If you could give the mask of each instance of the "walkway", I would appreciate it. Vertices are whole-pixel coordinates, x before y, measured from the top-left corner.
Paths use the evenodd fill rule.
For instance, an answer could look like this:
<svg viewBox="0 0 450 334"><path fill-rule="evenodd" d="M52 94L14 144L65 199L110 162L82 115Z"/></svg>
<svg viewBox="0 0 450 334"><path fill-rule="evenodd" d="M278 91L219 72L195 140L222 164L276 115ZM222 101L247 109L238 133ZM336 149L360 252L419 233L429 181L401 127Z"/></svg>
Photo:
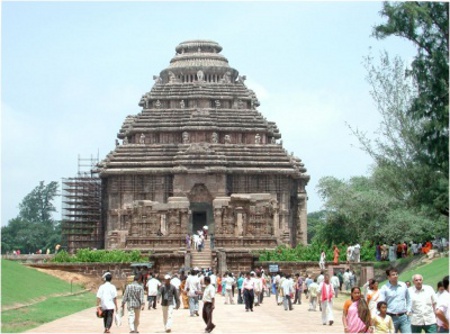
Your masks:
<svg viewBox="0 0 450 334"><path fill-rule="evenodd" d="M213 316L213 322L217 325L212 334L227 333L344 333L343 328L340 309L347 296L340 295L334 304L334 326L323 326L321 320L321 311L309 312L305 298L302 305L295 305L293 311L284 311L283 306L277 306L273 295L269 298L265 298L263 305L254 308L254 312L245 312L243 305L224 305L224 296L216 294L216 306ZM103 333L103 320L95 317L95 307L88 309L41 326L27 332L30 333ZM204 333L205 325L201 317L189 317L189 309L181 309L174 311L174 319L172 333ZM141 314L141 323L139 327L139 333L165 333L162 321L162 312L160 307L156 310L144 310ZM122 319L122 326L118 327L114 324L111 330L111 334L129 333L126 314Z"/></svg>

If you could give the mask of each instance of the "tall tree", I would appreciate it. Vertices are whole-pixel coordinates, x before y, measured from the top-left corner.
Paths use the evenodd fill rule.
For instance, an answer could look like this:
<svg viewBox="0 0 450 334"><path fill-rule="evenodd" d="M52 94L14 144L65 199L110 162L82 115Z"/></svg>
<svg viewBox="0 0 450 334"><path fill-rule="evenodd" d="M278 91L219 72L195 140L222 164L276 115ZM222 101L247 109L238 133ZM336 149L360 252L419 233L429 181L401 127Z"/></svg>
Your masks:
<svg viewBox="0 0 450 334"><path fill-rule="evenodd" d="M58 183L54 181L46 185L42 180L30 193L26 195L19 205L19 215L15 218L10 220L7 226L2 227L1 231L2 249L3 253L16 249L20 249L24 253L33 252L39 249L53 248L56 243L60 243L61 239L61 231L59 222L54 220L52 216L56 209L53 203L58 191Z"/></svg>
<svg viewBox="0 0 450 334"><path fill-rule="evenodd" d="M449 104L449 2L385 2L380 14L388 19L386 23L375 26L373 32L375 36L380 39L392 36L399 36L412 42L417 48L417 54L411 65L411 70L406 73L414 77L418 92L409 110L413 118L422 125L421 140L427 153L426 160L429 165L446 175L449 173L449 114L448 110Z"/></svg>

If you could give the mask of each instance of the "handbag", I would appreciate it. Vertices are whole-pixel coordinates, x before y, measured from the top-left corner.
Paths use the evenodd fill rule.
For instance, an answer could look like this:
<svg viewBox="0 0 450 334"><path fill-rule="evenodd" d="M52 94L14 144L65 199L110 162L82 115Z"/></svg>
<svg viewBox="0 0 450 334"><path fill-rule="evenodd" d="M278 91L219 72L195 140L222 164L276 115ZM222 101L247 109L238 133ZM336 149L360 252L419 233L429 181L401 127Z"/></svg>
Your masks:
<svg viewBox="0 0 450 334"><path fill-rule="evenodd" d="M104 316L103 309L102 311L101 307L97 307L96 312L97 319L98 318L103 318Z"/></svg>

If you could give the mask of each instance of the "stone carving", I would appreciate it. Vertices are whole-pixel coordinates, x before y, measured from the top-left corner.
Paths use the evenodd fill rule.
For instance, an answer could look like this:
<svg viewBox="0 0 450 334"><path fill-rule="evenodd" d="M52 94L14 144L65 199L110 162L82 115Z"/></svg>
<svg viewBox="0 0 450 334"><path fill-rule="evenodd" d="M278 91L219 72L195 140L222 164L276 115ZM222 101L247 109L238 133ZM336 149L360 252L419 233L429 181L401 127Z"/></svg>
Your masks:
<svg viewBox="0 0 450 334"><path fill-rule="evenodd" d="M190 142L189 133L187 132L183 132L182 134L182 138L183 144L188 144Z"/></svg>
<svg viewBox="0 0 450 334"><path fill-rule="evenodd" d="M246 76L244 75L242 76L238 76L238 82L242 83L243 85L246 79Z"/></svg>
<svg viewBox="0 0 450 334"><path fill-rule="evenodd" d="M145 144L145 136L142 132L139 139L139 143L141 144Z"/></svg>
<svg viewBox="0 0 450 334"><path fill-rule="evenodd" d="M271 144L276 144L276 139L277 138L273 137L271 139Z"/></svg>
<svg viewBox="0 0 450 334"><path fill-rule="evenodd" d="M168 76L169 74L169 83L174 83L178 80L177 79L175 75L172 71L169 71Z"/></svg>
<svg viewBox="0 0 450 334"><path fill-rule="evenodd" d="M225 83L231 83L231 72L229 71L227 71L223 76L220 82Z"/></svg>
<svg viewBox="0 0 450 334"><path fill-rule="evenodd" d="M180 108L183 109L185 108L185 104L184 100L181 100L180 103Z"/></svg>
<svg viewBox="0 0 450 334"><path fill-rule="evenodd" d="M238 108L240 109L244 109L245 108L245 104L244 101L240 100L238 100Z"/></svg>
<svg viewBox="0 0 450 334"><path fill-rule="evenodd" d="M117 139L115 139L115 146L119 146L119 140Z"/></svg>
<svg viewBox="0 0 450 334"><path fill-rule="evenodd" d="M230 135L226 135L225 134L224 139L225 144L229 144L231 143L231 139Z"/></svg>
<svg viewBox="0 0 450 334"><path fill-rule="evenodd" d="M220 100L215 100L215 106L217 109L220 108L221 104Z"/></svg>
<svg viewBox="0 0 450 334"><path fill-rule="evenodd" d="M204 80L204 75L203 71L199 70L197 73L197 77L199 82L203 82Z"/></svg>
<svg viewBox="0 0 450 334"><path fill-rule="evenodd" d="M261 144L261 136L258 134L256 134L255 137L255 144L257 145Z"/></svg>
<svg viewBox="0 0 450 334"><path fill-rule="evenodd" d="M192 143L186 151L188 153L210 153L214 152L214 150L210 148L210 146L206 143Z"/></svg>
<svg viewBox="0 0 450 334"><path fill-rule="evenodd" d="M127 145L128 143L128 138L126 135L123 140L123 145Z"/></svg>
<svg viewBox="0 0 450 334"><path fill-rule="evenodd" d="M161 84L162 82L161 78L159 77L161 76L153 75L154 85Z"/></svg>
<svg viewBox="0 0 450 334"><path fill-rule="evenodd" d="M211 139L212 143L217 144L218 142L218 135L215 131L214 133L213 131Z"/></svg>
<svg viewBox="0 0 450 334"><path fill-rule="evenodd" d="M162 104L161 104L160 100L158 100L155 102L155 106L158 108L161 108Z"/></svg>

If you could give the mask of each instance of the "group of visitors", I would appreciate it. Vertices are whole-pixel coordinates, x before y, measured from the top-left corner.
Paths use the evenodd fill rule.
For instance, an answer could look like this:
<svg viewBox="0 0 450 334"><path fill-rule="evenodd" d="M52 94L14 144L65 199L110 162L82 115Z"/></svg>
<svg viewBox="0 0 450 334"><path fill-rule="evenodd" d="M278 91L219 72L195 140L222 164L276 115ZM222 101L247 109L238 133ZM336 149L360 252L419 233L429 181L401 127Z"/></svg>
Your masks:
<svg viewBox="0 0 450 334"><path fill-rule="evenodd" d="M405 258L410 256L414 256L422 254L427 254L433 249L437 249L438 251L442 251L449 248L448 241L446 238L437 238L433 241L429 240L421 243L421 242L410 241L409 243L405 241L396 243L389 245L385 243L378 243L376 246L376 261L394 261L401 258Z"/></svg>
<svg viewBox="0 0 450 334"><path fill-rule="evenodd" d="M189 249L192 247L196 250L200 252L205 246L205 241L207 240L208 234L208 227L206 224L202 229L198 230L197 231L197 232L191 235L187 234L186 237L185 244L186 242L186 248Z"/></svg>
<svg viewBox="0 0 450 334"><path fill-rule="evenodd" d="M167 274L161 279L158 274L149 273L146 280L139 274L135 276L133 282L127 285L123 297L120 310L117 300L117 289L111 284L112 274L108 272L103 275L105 283L100 286L97 295L97 306L103 311L105 332L109 334L114 318L114 311L119 311L119 317L124 314L125 304L128 312L128 322L131 333L138 333L139 320L141 311L145 309L145 293L147 294L148 310L157 309L157 305L161 304L165 333L171 332L173 310L179 308L183 303L183 308L188 309L190 317L201 317L206 325L205 331L209 333L214 330L213 315L217 295L222 295L224 305L243 304L245 312L253 312L255 306L261 306L265 296L275 295L275 305L281 306L287 311L292 311L295 304L302 304L302 294L309 302L307 311L316 311L317 305L321 313L321 321L323 325L333 326L335 320L333 314L333 301L338 295L342 288L350 287L350 299L344 302L342 320L346 333L363 333L368 332L385 333L401 331L403 333L419 333L423 330L427 333L448 333L449 309L450 296L447 276L438 284L436 293L431 287L423 283L423 277L417 274L412 277L413 284L409 287L405 283L398 280L398 271L392 267L386 271L388 283L378 290L378 282L372 278L362 287L357 286L356 279L350 280L352 274L350 270L335 272L332 277L322 270L314 279L309 275L302 276L298 273L292 275L279 272L267 275L262 268L235 275L229 271L221 276L209 269L203 270L196 267L186 275L183 271L179 274Z"/></svg>
<svg viewBox="0 0 450 334"><path fill-rule="evenodd" d="M396 268L391 268L386 271L388 282L379 290L377 280L371 279L365 287L369 287L367 291L356 286L351 288L351 299L345 302L343 308L342 322L346 333L366 333L370 332L381 333L394 333L399 332L404 333L449 333L449 314L450 310L449 277L444 277L442 281L438 283L438 289L436 293L431 286L423 284L423 275L417 274L412 276L413 285L409 287L404 283L398 280L398 272Z"/></svg>

